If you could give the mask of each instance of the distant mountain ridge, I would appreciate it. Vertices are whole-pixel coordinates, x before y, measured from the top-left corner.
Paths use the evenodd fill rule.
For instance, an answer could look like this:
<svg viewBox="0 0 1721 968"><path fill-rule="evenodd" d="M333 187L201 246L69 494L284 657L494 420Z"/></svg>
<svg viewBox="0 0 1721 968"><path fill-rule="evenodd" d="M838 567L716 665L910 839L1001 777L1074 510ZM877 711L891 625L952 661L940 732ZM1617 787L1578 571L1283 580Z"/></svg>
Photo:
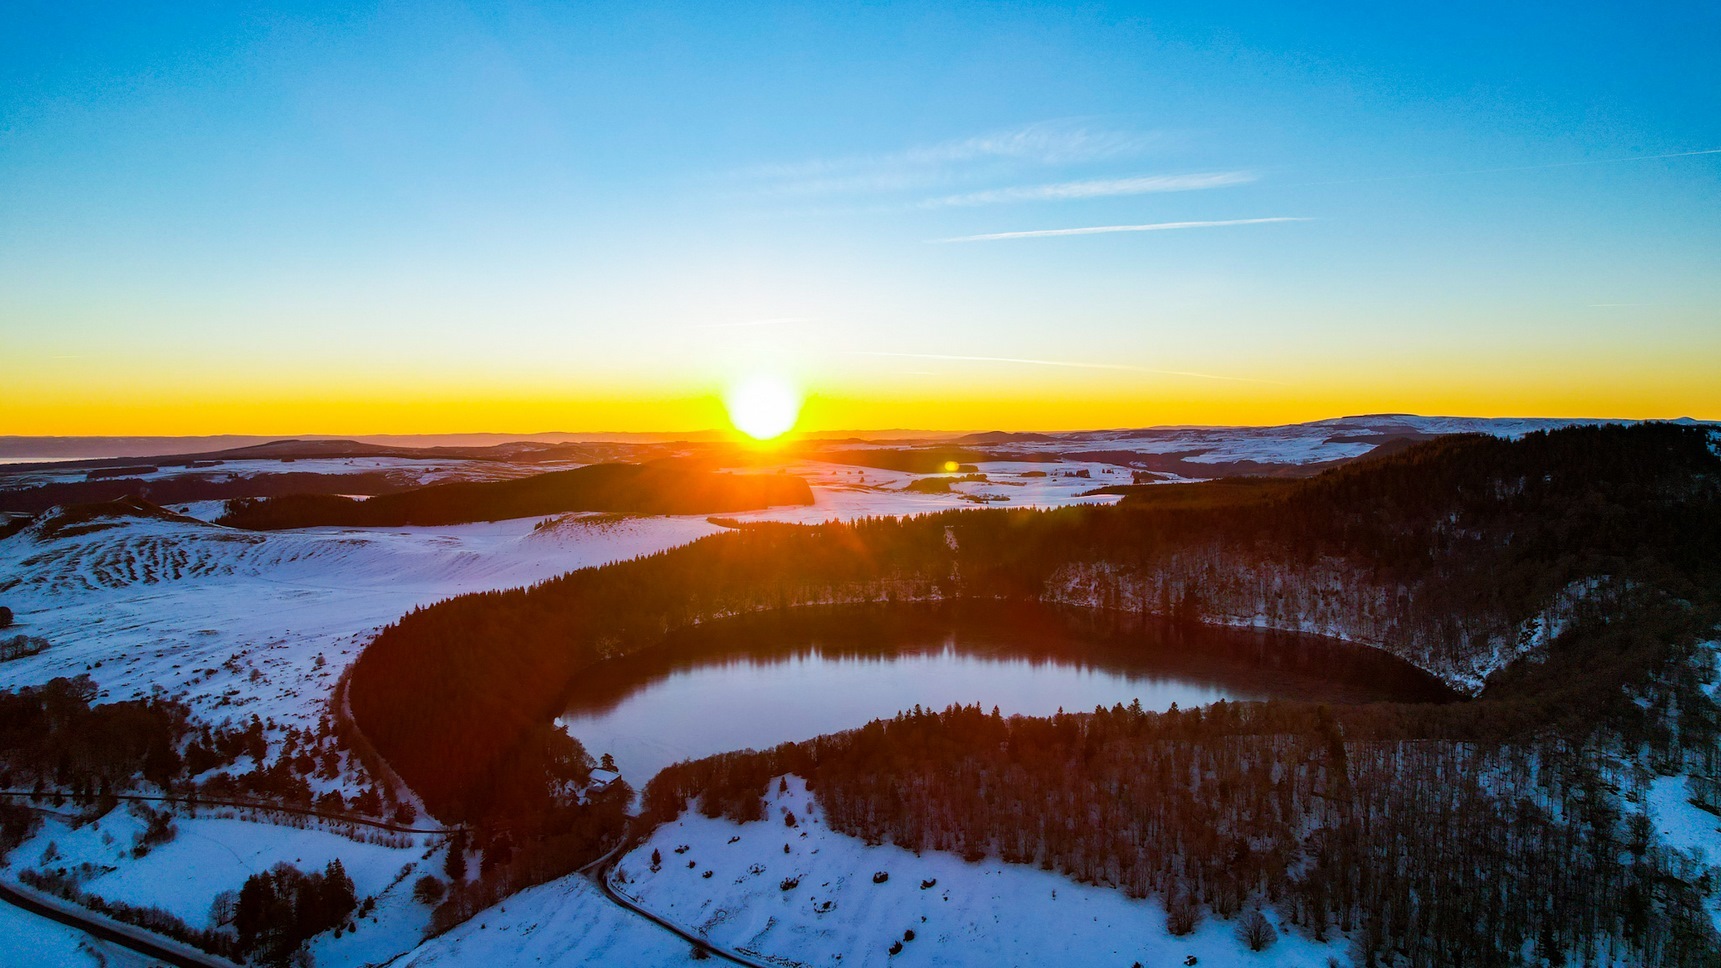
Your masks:
<svg viewBox="0 0 1721 968"><path fill-rule="evenodd" d="M659 444L678 441L708 443L734 439L729 432L709 430L688 432L635 433L587 432L341 435L79 436L0 435L0 464L40 458L85 460L194 457L201 459L280 444L342 444L351 448L372 447L393 451L450 455L452 451L483 451L511 444L545 445L587 443ZM1371 429L1384 433L1517 433L1579 424L1630 423L1639 421L1623 418L1492 418L1383 413L1351 415L1286 425L1171 425L1048 432L1017 432L998 430L975 432L896 429L821 431L797 435L807 440L936 441L957 444L1041 443L1090 437L1139 437L1216 430L1268 432L1290 428L1324 426ZM1687 416L1664 422L1692 424L1705 422Z"/></svg>

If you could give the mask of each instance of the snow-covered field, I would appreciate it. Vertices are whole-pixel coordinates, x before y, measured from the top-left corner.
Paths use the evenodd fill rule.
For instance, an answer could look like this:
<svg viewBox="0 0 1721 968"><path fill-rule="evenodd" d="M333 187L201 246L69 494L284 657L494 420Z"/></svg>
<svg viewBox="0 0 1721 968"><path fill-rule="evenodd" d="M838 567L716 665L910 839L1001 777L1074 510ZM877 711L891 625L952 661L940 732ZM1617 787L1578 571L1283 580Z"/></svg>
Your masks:
<svg viewBox="0 0 1721 968"><path fill-rule="evenodd" d="M645 908L700 933L716 945L783 965L833 966L936 965L1167 965L1197 963L1211 965L1323 966L1349 963L1348 942L1336 933L1328 944L1317 944L1280 924L1277 942L1264 952L1251 952L1237 937L1236 922L1205 918L1191 935L1175 938L1166 929L1165 911L1157 900L1134 900L1115 890L1085 886L1052 872L990 860L974 863L943 853L916 854L891 846L874 847L825 827L815 802L797 777L769 787L767 820L746 824L709 819L693 810L660 828L616 866L611 882ZM785 810L795 815L795 827L785 826ZM652 852L662 857L658 871L652 871Z"/></svg>
<svg viewBox="0 0 1721 968"><path fill-rule="evenodd" d="M15 687L88 672L109 700L145 696L157 689L187 702L200 718L212 722L258 715L285 725L310 726L321 715L339 674L377 629L413 608L468 591L519 586L582 567L674 547L720 529L701 518L625 518L592 516L534 533L535 520L520 520L439 528L348 531L326 529L258 534L192 521L122 518L98 531L53 536L33 528L0 542L0 596L18 615L18 631L48 640L47 652L0 666L0 685Z"/></svg>
<svg viewBox="0 0 1721 968"><path fill-rule="evenodd" d="M81 883L82 890L108 901L162 908L194 928L212 927L211 906L219 893L238 890L247 877L284 862L306 872L321 870L338 858L353 881L358 897L379 896L435 849L433 840L427 836L404 838L411 846L396 847L355 841L327 831L215 817L175 818L175 838L133 858L132 849L146 822L123 806L95 821L76 827L62 819L50 819L10 856L10 867L46 870L90 864L99 872Z"/></svg>

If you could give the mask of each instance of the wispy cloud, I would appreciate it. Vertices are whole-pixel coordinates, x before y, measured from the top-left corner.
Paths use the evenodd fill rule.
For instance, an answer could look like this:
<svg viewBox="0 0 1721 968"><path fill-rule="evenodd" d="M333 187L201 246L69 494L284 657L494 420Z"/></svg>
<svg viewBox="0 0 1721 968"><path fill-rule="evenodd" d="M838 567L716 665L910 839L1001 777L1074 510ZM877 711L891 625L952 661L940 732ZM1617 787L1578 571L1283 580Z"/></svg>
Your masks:
<svg viewBox="0 0 1721 968"><path fill-rule="evenodd" d="M923 207L971 206L1028 201L1058 201L1157 193L1192 191L1233 186L1253 182L1257 177L1254 173L1245 171L1223 171L1177 175L1156 175L1125 178L1084 180L1028 186L1021 186L951 195L925 201Z"/></svg>
<svg viewBox="0 0 1721 968"><path fill-rule="evenodd" d="M1244 219L1168 222L1134 225L1114 225L1048 229L993 233L928 240L933 243L957 243L1133 232L1165 231L1311 221L1303 217L1267 217Z"/></svg>
<svg viewBox="0 0 1721 968"><path fill-rule="evenodd" d="M1045 367L1133 372L1214 380L1282 385L1280 381L1222 375L1191 371L1155 368L1134 365L1039 359L969 355L921 353L882 351L852 351L852 355L909 359L996 363Z"/></svg>
<svg viewBox="0 0 1721 968"><path fill-rule="evenodd" d="M760 183L760 191L781 195L812 195L909 190L947 183L964 171L996 165L1061 166L1135 155L1164 140L1159 134L1098 128L1074 121L1046 121L975 136L885 152L752 167L735 173L741 179Z"/></svg>

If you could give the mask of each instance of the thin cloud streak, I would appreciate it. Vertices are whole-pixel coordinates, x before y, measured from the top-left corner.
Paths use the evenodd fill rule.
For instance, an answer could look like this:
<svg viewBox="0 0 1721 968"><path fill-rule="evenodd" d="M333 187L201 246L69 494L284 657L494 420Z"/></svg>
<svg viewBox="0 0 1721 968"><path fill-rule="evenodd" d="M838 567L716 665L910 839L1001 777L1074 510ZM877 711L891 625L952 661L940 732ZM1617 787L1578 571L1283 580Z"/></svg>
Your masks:
<svg viewBox="0 0 1721 968"><path fill-rule="evenodd" d="M1597 165L1620 164L1721 154L1721 148L1712 148L1652 155L1580 160L1529 165L1391 175L1308 183L1312 185L1338 185L1486 174L1525 172Z"/></svg>
<svg viewBox="0 0 1721 968"><path fill-rule="evenodd" d="M732 173L739 178L772 184L763 190L772 195L812 195L888 191L922 188L950 179L953 169L991 162L1057 166L1095 161L1141 153L1161 139L1157 135L1089 127L1065 121L1047 121L996 132L890 152L752 167Z"/></svg>
<svg viewBox="0 0 1721 968"><path fill-rule="evenodd" d="M1244 219L1170 222L1134 225L1095 226L993 233L928 240L935 244L974 242L1134 232L1164 231L1313 221L1305 217L1267 217Z"/></svg>
<svg viewBox="0 0 1721 968"><path fill-rule="evenodd" d="M1253 182L1258 176L1245 170L1177 175L1158 175L1127 178L1087 180L989 190L953 195L928 200L922 204L927 208L982 205L1026 201L1057 201L1156 193L1191 191L1233 186Z"/></svg>
<svg viewBox="0 0 1721 968"><path fill-rule="evenodd" d="M1047 367L1134 372L1195 378L1223 381L1288 385L1279 381L1256 378L1239 377L1188 371L1154 368L1125 364L1113 364L1070 361L967 355L918 353L883 351L852 351L851 355L893 358L972 362L986 362Z"/></svg>

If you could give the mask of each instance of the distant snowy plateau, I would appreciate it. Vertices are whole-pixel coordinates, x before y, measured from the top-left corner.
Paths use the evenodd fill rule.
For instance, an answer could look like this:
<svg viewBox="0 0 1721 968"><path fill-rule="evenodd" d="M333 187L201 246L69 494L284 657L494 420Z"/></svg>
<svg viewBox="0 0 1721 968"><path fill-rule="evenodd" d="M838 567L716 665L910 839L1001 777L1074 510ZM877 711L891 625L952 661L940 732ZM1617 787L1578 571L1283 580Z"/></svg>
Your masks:
<svg viewBox="0 0 1721 968"><path fill-rule="evenodd" d="M448 839L440 834L360 832L248 810L209 810L177 819L178 837L138 858L130 849L144 820L125 806L81 827L52 816L0 869L7 885L25 868L89 863L96 872L83 889L105 900L162 907L194 927L210 927L217 896L280 861L310 870L339 857L360 896L376 900L355 931L315 938L308 948L319 965L681 965L694 959L693 945L622 902L674 923L750 963L780 965L1196 964L1322 965L1351 963L1343 938L1321 946L1287 928L1265 953L1248 952L1227 923L1210 919L1189 937L1168 934L1163 906L1028 867L872 846L829 829L798 779L772 786L766 822L742 825L688 813L619 860L607 886L575 875L529 889L426 941L430 909L411 895L419 876L442 871ZM657 552L724 530L706 517L582 513L451 526L251 532L216 525L219 501L169 505L170 516L115 517L55 528L49 514L0 542L0 603L16 611L18 632L48 642L41 653L0 663L0 689L39 685L57 677L91 675L104 702L158 694L185 703L197 719L214 724L265 720L271 745L289 728L310 729L326 714L342 673L379 629L415 608L472 591L523 586L579 568ZM955 482L947 494L905 489L919 474L800 459L783 468L811 483L815 504L724 516L737 519L809 522L987 506L1044 507L1119 499L1087 491L1132 483L1132 470L1158 468L1159 479L1196 480L1200 465L1303 466L1358 458L1385 442L1466 431L1514 436L1566 422L1379 416L1270 428L1172 428L1051 435L975 434L951 443L995 457L976 466L985 479ZM150 960L12 906L0 905L0 965L132 965ZM227 462L232 474L399 472L423 482L485 479L531 472L493 462L386 457ZM1689 806L1678 778L1662 778L1648 796L1663 837L1679 848L1721 857L1716 818ZM41 466L0 481L10 486L85 480L85 471ZM355 764L313 780L316 791L353 790ZM186 468L162 467L148 477L190 473ZM786 809L801 818L795 829L778 819Z"/></svg>

